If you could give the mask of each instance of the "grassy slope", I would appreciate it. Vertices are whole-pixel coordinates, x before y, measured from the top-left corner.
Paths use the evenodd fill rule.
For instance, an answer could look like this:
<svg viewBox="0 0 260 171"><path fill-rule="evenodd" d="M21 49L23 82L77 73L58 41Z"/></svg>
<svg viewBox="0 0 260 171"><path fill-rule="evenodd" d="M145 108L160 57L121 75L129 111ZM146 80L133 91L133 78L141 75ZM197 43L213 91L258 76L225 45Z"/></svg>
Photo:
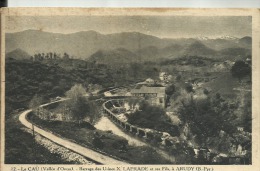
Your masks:
<svg viewBox="0 0 260 171"><path fill-rule="evenodd" d="M219 93L224 96L229 97L233 97L237 94L240 92L234 90L234 88L248 89L249 91L251 88L250 83L246 83L246 82L248 79L249 78L245 78L241 84L238 80L238 79L233 77L230 72L222 72L224 73L219 73L219 76L215 79L209 82L202 85L202 87L209 89L214 94Z"/></svg>
<svg viewBox="0 0 260 171"><path fill-rule="evenodd" d="M237 87L239 83L238 80L232 77L231 73L227 72L225 73L220 73L220 74L216 79L211 81L212 82L205 83L203 86L206 88L212 89L210 90L215 93L228 94L233 94L233 88Z"/></svg>

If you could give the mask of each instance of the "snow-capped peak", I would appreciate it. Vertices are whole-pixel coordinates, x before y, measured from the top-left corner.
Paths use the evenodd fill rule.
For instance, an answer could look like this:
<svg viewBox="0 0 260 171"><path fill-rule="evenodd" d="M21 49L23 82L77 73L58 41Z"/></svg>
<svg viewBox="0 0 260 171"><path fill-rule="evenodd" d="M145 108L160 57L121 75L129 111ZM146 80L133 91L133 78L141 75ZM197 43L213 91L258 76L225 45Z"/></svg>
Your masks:
<svg viewBox="0 0 260 171"><path fill-rule="evenodd" d="M207 40L211 38L205 36L201 36L196 38L199 40Z"/></svg>
<svg viewBox="0 0 260 171"><path fill-rule="evenodd" d="M196 37L196 39L201 40L212 40L216 39L229 40L237 40L238 38L233 36L223 35L225 36L212 37L202 36Z"/></svg>
<svg viewBox="0 0 260 171"><path fill-rule="evenodd" d="M226 36L222 36L218 38L220 39L233 40L239 39L237 37L225 35Z"/></svg>

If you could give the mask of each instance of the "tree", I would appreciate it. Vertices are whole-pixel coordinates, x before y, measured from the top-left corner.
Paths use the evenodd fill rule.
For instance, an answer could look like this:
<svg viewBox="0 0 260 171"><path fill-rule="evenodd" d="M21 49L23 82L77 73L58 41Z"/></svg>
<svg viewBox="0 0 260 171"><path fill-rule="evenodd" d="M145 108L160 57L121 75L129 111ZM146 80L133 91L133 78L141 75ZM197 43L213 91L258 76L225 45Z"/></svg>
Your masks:
<svg viewBox="0 0 260 171"><path fill-rule="evenodd" d="M49 52L50 59L53 59L53 53L51 52Z"/></svg>
<svg viewBox="0 0 260 171"><path fill-rule="evenodd" d="M29 103L29 109L30 107L33 111L34 112L38 115L39 113L38 114L39 109L38 111L40 105L43 103L43 98L36 94L35 96L34 94L34 96Z"/></svg>
<svg viewBox="0 0 260 171"><path fill-rule="evenodd" d="M64 89L61 88L63 87L57 86L56 86L52 88L52 93L56 95L56 96L60 96L63 95L64 91L65 93Z"/></svg>
<svg viewBox="0 0 260 171"><path fill-rule="evenodd" d="M92 143L94 146L95 147L101 149L103 149L104 145L104 144L100 138L100 137L95 136L92 141Z"/></svg>
<svg viewBox="0 0 260 171"><path fill-rule="evenodd" d="M79 84L75 84L70 90L65 93L66 97L70 99L66 102L66 103L71 112L73 119L77 120L80 124L85 117L86 117L86 113L88 109L86 105L86 99L84 96L86 93L85 89Z"/></svg>
<svg viewBox="0 0 260 171"><path fill-rule="evenodd" d="M205 143L206 138L210 137L217 136L221 130L225 131L229 134L235 133L235 127L233 123L231 123L235 120L234 111L230 107L229 103L220 97L216 96L214 97L209 97L205 99L195 100L192 98L187 102L183 102L179 110L179 116L182 121L184 125L188 124L192 133L197 136L198 140L200 144Z"/></svg>
<svg viewBox="0 0 260 171"><path fill-rule="evenodd" d="M175 90L175 85L173 84L169 84L171 85L167 86L166 91L167 96L166 103L168 103L172 95L174 94Z"/></svg>
<svg viewBox="0 0 260 171"><path fill-rule="evenodd" d="M90 123L94 123L100 118L100 114L94 102L88 100L88 98L84 95L86 95L86 91L85 90L81 84L75 84L70 90L65 93L66 97L70 99L66 101L65 100L66 105L69 109L71 113L74 120L77 121L78 121L79 125L87 117Z"/></svg>
<svg viewBox="0 0 260 171"><path fill-rule="evenodd" d="M16 86L18 81L20 80L19 77L19 75L17 71L14 70L12 71L8 74L8 81L9 79L12 84L13 92L15 90L17 86Z"/></svg>
<svg viewBox="0 0 260 171"><path fill-rule="evenodd" d="M81 84L77 84L73 86L70 90L65 93L66 97L67 97L75 101L79 98L82 97L88 93L86 91Z"/></svg>
<svg viewBox="0 0 260 171"><path fill-rule="evenodd" d="M190 93L194 91L193 88L193 87L191 83L185 83L185 90L189 93Z"/></svg>
<svg viewBox="0 0 260 171"><path fill-rule="evenodd" d="M238 120L240 125L244 127L244 130L248 132L252 132L252 95L251 93L241 92L239 96L236 98L240 101L237 102L239 102L236 110L239 120Z"/></svg>
<svg viewBox="0 0 260 171"><path fill-rule="evenodd" d="M89 106L88 108L86 97L80 96L81 97L77 97L77 99L70 99L69 102L69 108L72 114L74 120L78 121L79 123L80 124L87 115L87 114L89 111Z"/></svg>
<svg viewBox="0 0 260 171"><path fill-rule="evenodd" d="M180 81L182 78L181 74L178 74L175 79L177 80L175 81Z"/></svg>
<svg viewBox="0 0 260 171"><path fill-rule="evenodd" d="M171 85L167 86L166 90L166 94L169 96L171 96L175 91L175 85L173 84L169 84Z"/></svg>
<svg viewBox="0 0 260 171"><path fill-rule="evenodd" d="M44 92L45 91L47 90L45 89L50 90L53 86L52 82L48 81L44 81L40 84L39 89L40 90Z"/></svg>
<svg viewBox="0 0 260 171"><path fill-rule="evenodd" d="M142 65L141 65L138 63L131 63L130 66L129 70L130 69L131 76L134 78L138 78L138 74L142 73L139 71L142 69Z"/></svg>
<svg viewBox="0 0 260 171"><path fill-rule="evenodd" d="M38 55L36 54L34 54L34 60L36 61L40 60L38 58Z"/></svg>
<svg viewBox="0 0 260 171"><path fill-rule="evenodd" d="M139 103L140 109L140 110L135 111L135 112L128 116L128 122L134 125L140 126L140 127L153 129L161 131L167 132L173 136L179 135L179 131L177 126L171 124L170 119L166 114L166 112L161 108L157 106L155 106L149 105L146 101L142 101Z"/></svg>
<svg viewBox="0 0 260 171"><path fill-rule="evenodd" d="M70 59L69 55L65 52L63 56L63 59L67 60Z"/></svg>
<svg viewBox="0 0 260 171"><path fill-rule="evenodd" d="M57 55L56 52L54 52L53 57L55 59L57 59Z"/></svg>
<svg viewBox="0 0 260 171"><path fill-rule="evenodd" d="M241 79L247 76L251 76L251 66L243 61L239 60L240 61L236 61L234 65L232 66L231 71L232 76L238 78L239 82L241 82Z"/></svg>

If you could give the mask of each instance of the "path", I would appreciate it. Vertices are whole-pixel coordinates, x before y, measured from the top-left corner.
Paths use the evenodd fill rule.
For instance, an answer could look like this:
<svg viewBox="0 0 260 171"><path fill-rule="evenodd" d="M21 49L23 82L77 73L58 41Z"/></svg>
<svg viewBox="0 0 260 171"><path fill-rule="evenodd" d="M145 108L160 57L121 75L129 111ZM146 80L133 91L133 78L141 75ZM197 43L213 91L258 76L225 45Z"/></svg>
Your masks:
<svg viewBox="0 0 260 171"><path fill-rule="evenodd" d="M97 129L105 131L110 130L115 134L119 136L123 137L128 140L129 145L138 146L146 146L146 143L143 142L139 140L132 137L125 133L120 129L111 121L105 116L101 116L103 117L99 120L99 122L95 124L95 126Z"/></svg>
<svg viewBox="0 0 260 171"><path fill-rule="evenodd" d="M34 126L34 128L35 132L58 144L79 154L86 157L103 164L117 165L128 164L128 163L121 161L115 159L108 156L106 156L93 150L87 148L79 145L68 140L63 139L55 135L40 128L36 126ZM30 129L32 129L32 123L31 123L26 119L26 115L32 111L33 110L27 110L23 112L19 117L20 122L25 126ZM45 104L44 106L48 105L49 104Z"/></svg>

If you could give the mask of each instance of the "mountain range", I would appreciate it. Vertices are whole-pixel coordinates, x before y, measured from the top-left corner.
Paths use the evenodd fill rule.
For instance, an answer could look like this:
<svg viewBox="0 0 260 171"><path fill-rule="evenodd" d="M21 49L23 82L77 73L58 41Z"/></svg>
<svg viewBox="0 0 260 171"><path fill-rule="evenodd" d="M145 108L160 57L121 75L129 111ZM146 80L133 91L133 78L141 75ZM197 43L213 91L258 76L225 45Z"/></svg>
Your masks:
<svg viewBox="0 0 260 171"><path fill-rule="evenodd" d="M6 49L7 57L13 56L17 56L17 52L22 53L24 58L29 56L24 54L34 55L36 53L42 53L54 52L62 54L65 52L76 58L93 61L97 61L101 63L107 63L107 61L121 61L122 63L132 61L140 60L145 61L149 60L154 61L163 58L174 58L187 55L192 55L203 56L213 58L211 57L233 58L235 59L245 55L251 55L252 38L250 37L236 38L228 36L223 36L219 38L212 39L206 38L181 38L177 39L165 38L161 38L137 32L126 32L110 34L101 34L95 31L85 31L68 34L54 33L46 32L35 30L27 30L22 32L10 33L6 33Z"/></svg>

